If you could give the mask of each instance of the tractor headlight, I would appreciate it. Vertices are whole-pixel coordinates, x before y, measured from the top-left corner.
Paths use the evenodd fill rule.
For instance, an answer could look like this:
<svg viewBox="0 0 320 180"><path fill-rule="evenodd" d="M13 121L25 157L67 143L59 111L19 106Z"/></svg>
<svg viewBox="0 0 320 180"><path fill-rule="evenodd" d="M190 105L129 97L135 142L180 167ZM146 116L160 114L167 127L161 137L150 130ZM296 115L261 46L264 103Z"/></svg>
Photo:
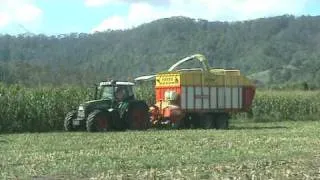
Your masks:
<svg viewBox="0 0 320 180"><path fill-rule="evenodd" d="M81 104L78 109L78 117L80 118L84 118L85 117L85 113L84 108Z"/></svg>
<svg viewBox="0 0 320 180"><path fill-rule="evenodd" d="M81 105L80 104L78 111L84 111L84 107Z"/></svg>

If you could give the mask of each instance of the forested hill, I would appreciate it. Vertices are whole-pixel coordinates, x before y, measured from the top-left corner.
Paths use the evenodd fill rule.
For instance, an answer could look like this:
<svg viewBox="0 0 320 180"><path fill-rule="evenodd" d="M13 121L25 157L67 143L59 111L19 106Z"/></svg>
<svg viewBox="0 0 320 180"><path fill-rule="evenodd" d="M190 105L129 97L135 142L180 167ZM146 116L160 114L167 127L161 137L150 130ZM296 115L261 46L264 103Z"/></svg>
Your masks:
<svg viewBox="0 0 320 180"><path fill-rule="evenodd" d="M139 26L133 29L122 31L110 31L92 34L76 33L56 36L36 35L22 35L16 36L0 35L0 80L9 83L22 83L28 85L39 85L52 84L56 85L69 84L75 84L88 85L107 78L113 78L125 80L129 77L133 78L166 69L176 61L186 56L196 53L202 53L209 59L211 66L229 68L238 68L245 74L264 83L275 84L307 82L307 83L320 86L320 16L307 16L297 17L285 15L277 17L230 23L224 22L211 22L204 20L197 20L181 17L175 17L159 20Z"/></svg>

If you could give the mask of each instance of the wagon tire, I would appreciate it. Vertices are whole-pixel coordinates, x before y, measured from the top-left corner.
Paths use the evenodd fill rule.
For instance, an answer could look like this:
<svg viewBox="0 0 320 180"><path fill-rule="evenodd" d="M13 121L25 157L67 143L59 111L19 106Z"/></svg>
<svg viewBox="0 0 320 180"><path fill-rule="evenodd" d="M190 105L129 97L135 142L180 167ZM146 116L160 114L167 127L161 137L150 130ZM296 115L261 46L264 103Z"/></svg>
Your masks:
<svg viewBox="0 0 320 180"><path fill-rule="evenodd" d="M201 116L201 128L206 129L211 129L215 127L215 125L213 121L213 115L209 114L205 114Z"/></svg>
<svg viewBox="0 0 320 180"><path fill-rule="evenodd" d="M219 115L218 115L215 122L216 129L228 129L229 127L229 122L230 116L228 114L224 113Z"/></svg>

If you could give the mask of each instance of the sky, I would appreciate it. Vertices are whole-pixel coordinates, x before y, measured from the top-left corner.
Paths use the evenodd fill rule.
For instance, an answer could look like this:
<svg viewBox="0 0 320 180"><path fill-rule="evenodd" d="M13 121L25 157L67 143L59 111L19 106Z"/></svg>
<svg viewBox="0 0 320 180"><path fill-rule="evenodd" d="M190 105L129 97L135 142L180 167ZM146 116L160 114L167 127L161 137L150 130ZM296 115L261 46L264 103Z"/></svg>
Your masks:
<svg viewBox="0 0 320 180"><path fill-rule="evenodd" d="M298 16L305 15L311 15L313 16L320 15L320 0L0 0L0 34L13 34L28 33L52 35L62 34L66 34L74 32L81 33L93 33L99 31L125 29L133 28L141 24L150 22L157 19L175 16L184 16L197 19L205 19L211 21L241 21L287 14Z"/></svg>

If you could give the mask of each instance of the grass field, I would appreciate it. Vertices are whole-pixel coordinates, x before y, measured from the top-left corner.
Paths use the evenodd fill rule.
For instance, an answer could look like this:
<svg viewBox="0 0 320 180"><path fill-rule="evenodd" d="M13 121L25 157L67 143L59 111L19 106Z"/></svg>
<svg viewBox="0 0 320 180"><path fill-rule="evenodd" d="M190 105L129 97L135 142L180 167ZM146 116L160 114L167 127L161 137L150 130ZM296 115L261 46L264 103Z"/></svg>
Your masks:
<svg viewBox="0 0 320 180"><path fill-rule="evenodd" d="M0 171L1 179L224 179L316 179L320 179L320 121L313 121L258 123L242 121L231 122L231 130L149 130L145 132L84 133L66 133L62 132L50 133L20 134L0 134Z"/></svg>

